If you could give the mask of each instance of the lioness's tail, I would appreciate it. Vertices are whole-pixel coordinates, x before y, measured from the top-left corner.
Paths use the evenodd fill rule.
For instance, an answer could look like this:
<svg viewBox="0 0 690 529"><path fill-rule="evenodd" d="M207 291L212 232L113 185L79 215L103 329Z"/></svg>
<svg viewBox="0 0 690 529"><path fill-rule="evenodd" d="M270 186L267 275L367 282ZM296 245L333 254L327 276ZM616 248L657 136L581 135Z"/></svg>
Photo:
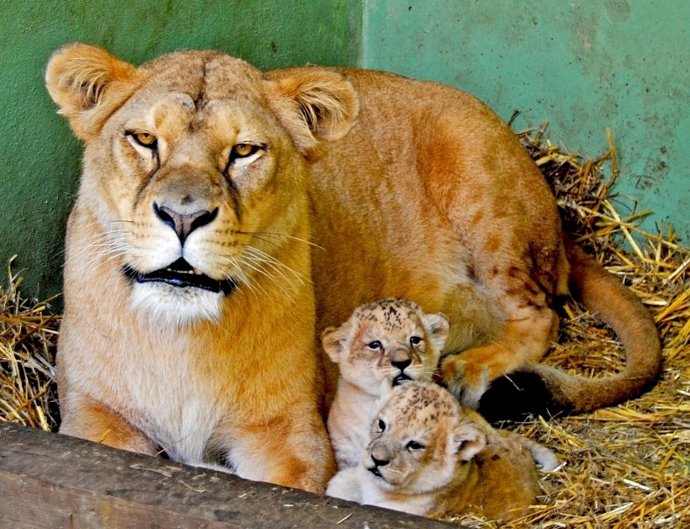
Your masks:
<svg viewBox="0 0 690 529"><path fill-rule="evenodd" d="M570 374L543 364L530 364L505 378L495 382L480 403L480 411L491 420L514 417L529 411L538 413L583 412L614 404L640 394L657 379L661 363L661 347L654 321L639 299L592 258L573 243L566 241L566 253L571 266L569 281L572 293L583 302L587 309L598 316L615 331L623 345L626 357L626 365L623 371L613 375L595 379Z"/></svg>

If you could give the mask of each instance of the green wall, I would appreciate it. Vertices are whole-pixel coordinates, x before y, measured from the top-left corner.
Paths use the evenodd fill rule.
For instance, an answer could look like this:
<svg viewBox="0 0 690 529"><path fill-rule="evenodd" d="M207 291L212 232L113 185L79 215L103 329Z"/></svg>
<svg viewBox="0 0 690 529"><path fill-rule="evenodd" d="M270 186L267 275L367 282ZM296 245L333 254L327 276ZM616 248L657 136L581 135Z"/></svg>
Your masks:
<svg viewBox="0 0 690 529"><path fill-rule="evenodd" d="M507 121L515 110L522 112L513 127L519 129L537 126L547 120L551 138L574 152L595 155L607 149L605 129L610 127L616 139L621 171L616 189L624 203L637 204L638 210L653 209L655 214L646 221L645 228L652 230L671 221L687 246L690 234L690 4L687 0L599 0L595 1L477 0L364 0L361 66L389 70L413 77L438 80L460 87L484 100Z"/></svg>
<svg viewBox="0 0 690 529"><path fill-rule="evenodd" d="M78 40L103 46L137 64L168 51L183 48L217 48L234 53L263 68L310 63L356 65L395 71L406 75L443 81L474 93L508 119L515 109L521 112L515 127L524 128L549 120L551 137L577 152L596 154L606 149L605 128L610 127L616 137L622 170L616 190L628 200L638 200L639 208L656 210L647 227L671 220L687 244L690 228L689 202L690 88L690 3L685 0L602 0L586 2L546 2L539 0L269 0L68 1L0 0L0 130L0 267L14 254L20 255L13 268L25 277L24 294L45 297L59 291L65 218L71 205L79 172L80 147L43 89L43 70L51 52L64 43Z"/></svg>
<svg viewBox="0 0 690 529"><path fill-rule="evenodd" d="M208 0L128 1L110 0L88 1L0 0L0 167L0 281L5 282L5 265L12 254L19 254L13 268L24 276L23 293L42 298L59 292L65 220L72 202L79 172L80 144L73 138L65 120L59 117L44 88L43 70L52 51L67 42L80 41L101 45L128 61L140 63L172 50L184 48L217 48L239 55L261 68L267 68L308 63L354 65L358 57L361 16L361 0Z"/></svg>

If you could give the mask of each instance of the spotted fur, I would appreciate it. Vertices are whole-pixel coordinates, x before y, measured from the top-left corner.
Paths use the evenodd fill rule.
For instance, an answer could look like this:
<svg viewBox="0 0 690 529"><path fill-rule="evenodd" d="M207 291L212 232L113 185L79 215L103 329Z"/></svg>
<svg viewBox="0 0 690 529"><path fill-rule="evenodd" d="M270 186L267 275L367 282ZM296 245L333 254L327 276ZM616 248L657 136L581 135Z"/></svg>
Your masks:
<svg viewBox="0 0 690 529"><path fill-rule="evenodd" d="M322 335L323 347L333 361L339 365L340 377L334 401L331 407L328 419L328 428L339 468L354 466L359 462L367 439L369 424L378 404L378 400L389 391L393 384L410 380L430 381L436 369L441 351L448 333L448 322L442 314L425 314L417 304L408 300L387 298L359 306L344 324L337 328L328 328Z"/></svg>

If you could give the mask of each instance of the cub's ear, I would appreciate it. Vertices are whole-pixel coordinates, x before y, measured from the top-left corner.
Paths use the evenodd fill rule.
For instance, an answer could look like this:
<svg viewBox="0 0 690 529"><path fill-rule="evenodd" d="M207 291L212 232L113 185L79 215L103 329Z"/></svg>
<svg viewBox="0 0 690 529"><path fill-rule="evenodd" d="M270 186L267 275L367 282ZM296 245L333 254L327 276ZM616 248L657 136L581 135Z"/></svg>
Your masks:
<svg viewBox="0 0 690 529"><path fill-rule="evenodd" d="M449 333L449 324L447 318L441 313L425 314L423 318L423 323L428 333L430 338L438 350L442 351Z"/></svg>
<svg viewBox="0 0 690 529"><path fill-rule="evenodd" d="M359 102L352 84L341 74L323 69L307 67L302 69L270 72L267 76L267 91L270 103L276 115L292 137L294 143L300 152L308 158L317 158L322 152L321 142L337 140L345 136L350 130L359 111Z"/></svg>
<svg viewBox="0 0 690 529"><path fill-rule="evenodd" d="M334 363L339 363L340 355L344 348L344 343L347 338L347 333L344 328L344 326L338 327L340 328L329 327L324 330L321 335L321 341L324 349Z"/></svg>
<svg viewBox="0 0 690 529"><path fill-rule="evenodd" d="M479 425L469 422L465 422L456 428L452 433L452 443L460 460L465 461L469 461L474 458L477 454L483 450L486 445L486 435Z"/></svg>
<svg viewBox="0 0 690 529"><path fill-rule="evenodd" d="M59 113L67 118L76 136L85 141L97 135L107 118L120 106L136 87L138 74L135 67L113 56L101 48L78 43L65 46L53 53L47 65L45 76L46 86L51 98L60 108Z"/></svg>

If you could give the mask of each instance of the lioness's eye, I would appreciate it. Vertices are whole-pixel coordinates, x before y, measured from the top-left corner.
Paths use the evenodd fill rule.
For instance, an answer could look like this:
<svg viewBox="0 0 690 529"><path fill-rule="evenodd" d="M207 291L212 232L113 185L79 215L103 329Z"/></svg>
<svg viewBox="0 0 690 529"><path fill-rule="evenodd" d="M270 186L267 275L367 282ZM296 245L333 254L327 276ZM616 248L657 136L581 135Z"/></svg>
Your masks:
<svg viewBox="0 0 690 529"><path fill-rule="evenodd" d="M420 443L413 440L407 443L406 448L410 451L416 451L424 449L425 447L424 445Z"/></svg>
<svg viewBox="0 0 690 529"><path fill-rule="evenodd" d="M410 344L413 346L419 345L422 342L422 338L418 336L411 336L409 340Z"/></svg>
<svg viewBox="0 0 690 529"><path fill-rule="evenodd" d="M241 143L233 146L231 156L231 158L242 158L247 157L255 153L259 150L259 146L246 143Z"/></svg>
<svg viewBox="0 0 690 529"><path fill-rule="evenodd" d="M132 132L128 134L135 140L135 142L143 147L150 149L155 149L157 146L157 138L152 134L145 132Z"/></svg>
<svg viewBox="0 0 690 529"><path fill-rule="evenodd" d="M376 341L369 342L367 345L368 348L372 350L379 350L383 348L382 344L380 341L376 340Z"/></svg>
<svg viewBox="0 0 690 529"><path fill-rule="evenodd" d="M377 424L380 432L384 432L386 428L386 425L384 421L380 419L379 419Z"/></svg>

